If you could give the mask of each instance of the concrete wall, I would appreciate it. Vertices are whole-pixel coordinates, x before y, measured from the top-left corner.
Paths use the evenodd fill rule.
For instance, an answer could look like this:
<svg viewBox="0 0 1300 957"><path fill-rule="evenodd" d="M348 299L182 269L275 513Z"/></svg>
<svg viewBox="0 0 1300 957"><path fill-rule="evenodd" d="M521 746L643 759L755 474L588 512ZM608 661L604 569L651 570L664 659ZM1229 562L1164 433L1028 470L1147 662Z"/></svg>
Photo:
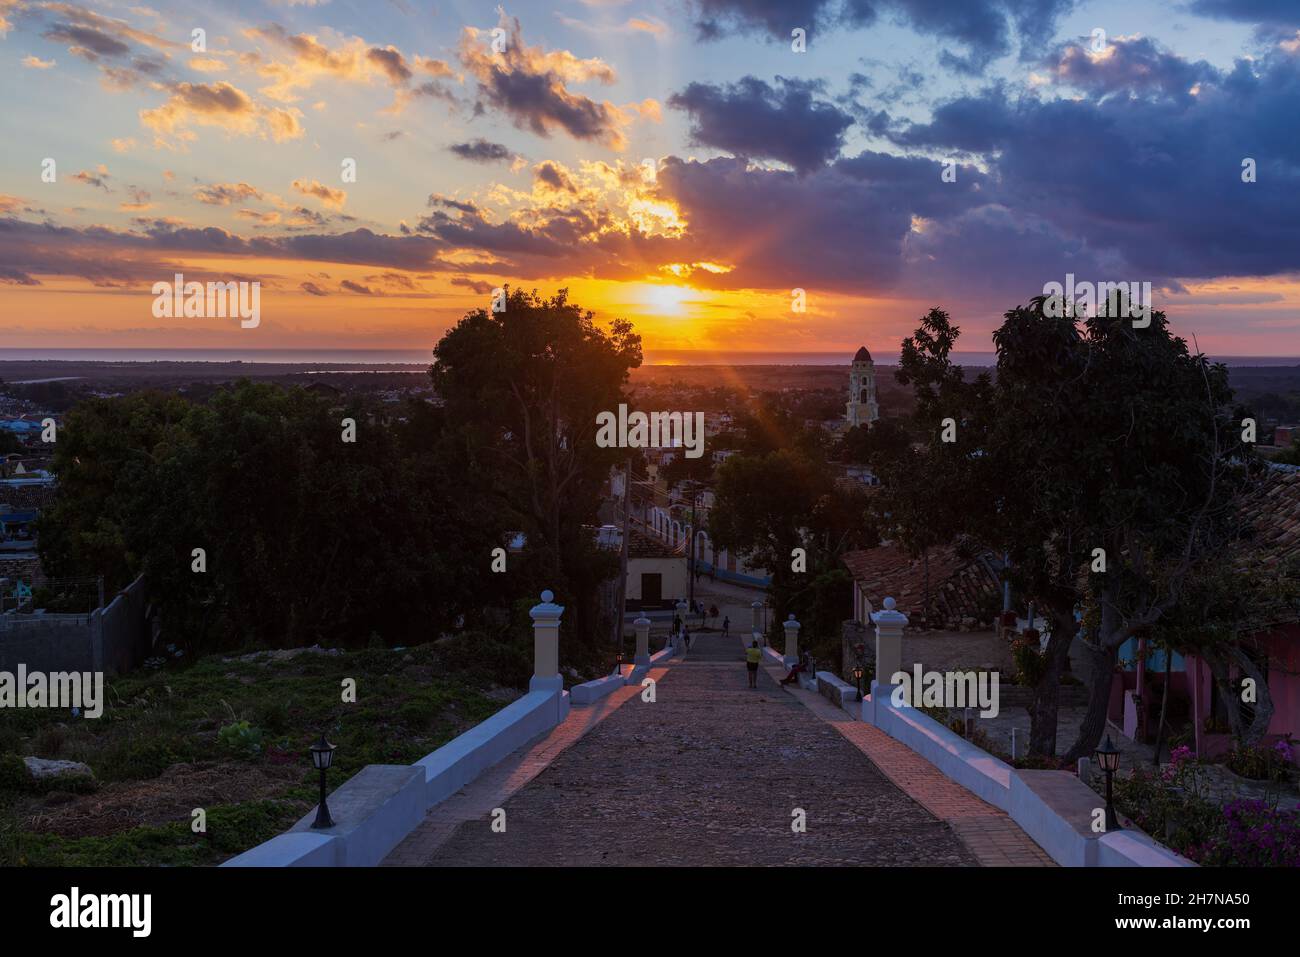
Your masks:
<svg viewBox="0 0 1300 957"><path fill-rule="evenodd" d="M151 632L145 613L146 601L143 577L139 577L104 608L97 609L88 616L50 616L48 620L31 619L10 623L0 619L0 670L14 672L18 663L23 663L29 671L53 672L57 671L104 672L111 675L126 673L138 666L150 652Z"/></svg>

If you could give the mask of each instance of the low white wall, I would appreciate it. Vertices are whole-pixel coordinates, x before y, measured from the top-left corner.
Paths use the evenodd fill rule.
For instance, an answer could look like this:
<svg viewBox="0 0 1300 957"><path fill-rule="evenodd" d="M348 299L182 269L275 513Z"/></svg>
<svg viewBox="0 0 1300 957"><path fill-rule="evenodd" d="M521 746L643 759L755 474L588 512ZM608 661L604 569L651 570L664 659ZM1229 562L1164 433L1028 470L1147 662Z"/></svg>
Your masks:
<svg viewBox="0 0 1300 957"><path fill-rule="evenodd" d="M886 698L875 705L875 725L923 756L947 776L997 808L1008 811L1010 804L1010 782L1013 770L1011 766L984 751L914 708L896 707Z"/></svg>
<svg viewBox="0 0 1300 957"><path fill-rule="evenodd" d="M533 690L414 764L426 772L426 807L437 804L514 751L550 730L562 721L569 709L569 697L565 692Z"/></svg>
<svg viewBox="0 0 1300 957"><path fill-rule="evenodd" d="M628 676L621 674L611 674L604 677L575 686L570 691L572 704L576 706L585 706L597 701L618 689L626 686Z"/></svg>
<svg viewBox="0 0 1300 957"><path fill-rule="evenodd" d="M1176 867L1196 865L1138 831L1124 830L1098 836L1080 821L1068 821L1029 786L1022 775L1040 772L1019 772L912 707L895 707L890 699L889 686L872 685L872 694L865 698L859 711L861 720L874 725L917 752L947 776L992 805L1005 811L1057 863L1066 866ZM1062 787L1081 789L1076 796L1078 805L1101 806L1101 799L1069 772L1059 772Z"/></svg>
<svg viewBox="0 0 1300 957"><path fill-rule="evenodd" d="M337 866L337 838L322 832L291 832L283 833L225 862L222 867L322 867Z"/></svg>
<svg viewBox="0 0 1300 957"><path fill-rule="evenodd" d="M856 686L850 685L831 672L819 670L816 674L818 692L833 703L857 717L858 706Z"/></svg>

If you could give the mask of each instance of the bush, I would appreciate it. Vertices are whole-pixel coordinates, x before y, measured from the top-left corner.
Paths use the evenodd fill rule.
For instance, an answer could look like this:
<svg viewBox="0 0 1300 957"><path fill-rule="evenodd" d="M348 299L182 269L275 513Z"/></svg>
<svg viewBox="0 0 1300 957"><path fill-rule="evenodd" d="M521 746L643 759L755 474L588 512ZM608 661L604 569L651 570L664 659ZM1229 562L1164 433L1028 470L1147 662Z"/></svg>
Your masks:
<svg viewBox="0 0 1300 957"><path fill-rule="evenodd" d="M1021 637L1014 640L1011 647L1013 662L1016 668L1015 681L1017 685L1036 688L1044 673L1046 665L1044 656L1040 650L1037 632L1030 629Z"/></svg>
<svg viewBox="0 0 1300 957"><path fill-rule="evenodd" d="M1228 768L1239 776L1253 780L1286 780L1287 766L1280 749L1258 745L1244 745L1238 742L1229 753L1225 762Z"/></svg>
<svg viewBox="0 0 1300 957"><path fill-rule="evenodd" d="M1300 811L1279 809L1268 806L1263 800L1235 800L1224 808L1223 813L1226 824L1226 838L1215 845L1202 849L1199 862L1205 864L1256 867L1263 866L1300 867Z"/></svg>
<svg viewBox="0 0 1300 957"><path fill-rule="evenodd" d="M261 730L253 726L246 720L230 724L221 728L217 735L218 742L222 747L235 754L246 756L253 756L261 753L263 749L263 736Z"/></svg>

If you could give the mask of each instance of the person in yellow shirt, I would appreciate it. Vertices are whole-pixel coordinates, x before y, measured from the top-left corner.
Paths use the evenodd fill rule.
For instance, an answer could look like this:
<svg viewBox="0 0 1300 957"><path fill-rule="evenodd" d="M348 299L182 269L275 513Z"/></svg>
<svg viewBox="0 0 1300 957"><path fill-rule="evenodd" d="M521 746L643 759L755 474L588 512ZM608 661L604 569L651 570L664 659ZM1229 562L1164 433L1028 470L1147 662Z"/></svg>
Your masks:
<svg viewBox="0 0 1300 957"><path fill-rule="evenodd" d="M759 665L761 658L761 652L757 640L753 640L750 647L746 649L746 662L747 666L749 687L757 689L757 676Z"/></svg>

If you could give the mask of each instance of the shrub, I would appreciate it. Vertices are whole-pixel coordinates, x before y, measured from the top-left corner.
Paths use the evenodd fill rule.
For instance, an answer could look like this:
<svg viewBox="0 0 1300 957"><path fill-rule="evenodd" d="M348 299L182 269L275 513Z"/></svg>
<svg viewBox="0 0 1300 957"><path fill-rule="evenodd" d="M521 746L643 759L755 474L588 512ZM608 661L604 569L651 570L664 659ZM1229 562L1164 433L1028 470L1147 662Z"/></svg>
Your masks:
<svg viewBox="0 0 1300 957"><path fill-rule="evenodd" d="M248 721L244 720L227 725L221 728L217 735L218 742L222 747L236 754L250 756L261 753L263 747L262 740L263 736L261 730L251 725Z"/></svg>
<svg viewBox="0 0 1300 957"><path fill-rule="evenodd" d="M1222 810L1226 825L1226 837L1221 841L1193 851L1200 853L1199 862L1205 864L1255 867L1260 866L1300 866L1300 811L1272 808L1265 801L1240 799L1232 802Z"/></svg>
<svg viewBox="0 0 1300 957"><path fill-rule="evenodd" d="M1229 753L1226 760L1227 767L1239 776L1253 780L1283 780L1286 776L1286 762L1279 750L1261 745L1244 745L1238 742Z"/></svg>
<svg viewBox="0 0 1300 957"><path fill-rule="evenodd" d="M1039 648L1037 632L1030 630L1021 637L1014 640L1011 647L1013 662L1016 669L1015 684L1035 688L1041 679L1045 669L1045 659Z"/></svg>

